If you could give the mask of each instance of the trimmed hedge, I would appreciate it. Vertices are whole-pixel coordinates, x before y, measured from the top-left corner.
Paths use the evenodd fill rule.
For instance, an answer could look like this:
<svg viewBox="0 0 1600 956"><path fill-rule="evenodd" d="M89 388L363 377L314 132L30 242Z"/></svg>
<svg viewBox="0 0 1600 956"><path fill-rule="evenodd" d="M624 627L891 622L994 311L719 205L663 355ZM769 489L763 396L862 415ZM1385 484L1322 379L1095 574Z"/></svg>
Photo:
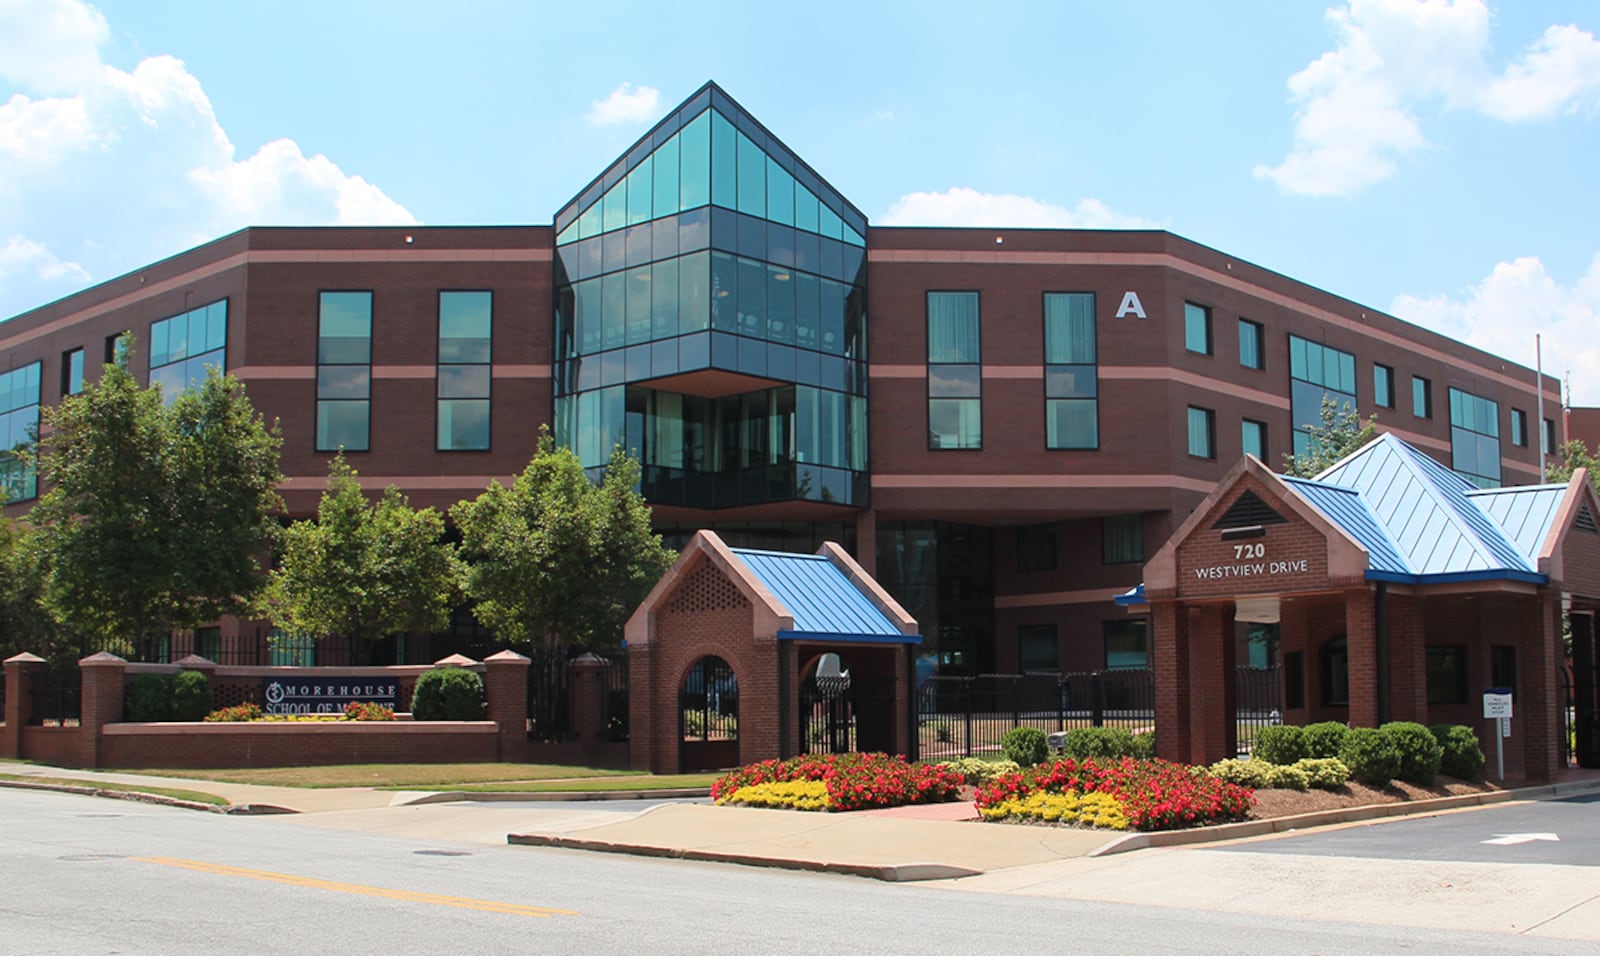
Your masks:
<svg viewBox="0 0 1600 956"><path fill-rule="evenodd" d="M1001 742L1002 750L1006 758L1022 767L1029 767L1037 765L1048 759L1049 753L1047 737L1044 731L1033 727L1015 727L1005 733Z"/></svg>
<svg viewBox="0 0 1600 956"><path fill-rule="evenodd" d="M1481 776L1486 760L1485 755L1479 744L1476 734L1469 727L1462 725L1439 725L1431 728L1431 732L1442 748L1442 755L1439 769L1441 773L1463 780L1472 780Z"/></svg>
<svg viewBox="0 0 1600 956"><path fill-rule="evenodd" d="M483 720L485 712L485 699L482 679L476 672L457 667L444 667L423 672L417 679L412 702L412 715L414 720Z"/></svg>
<svg viewBox="0 0 1600 956"><path fill-rule="evenodd" d="M1307 757L1303 728L1295 725L1278 725L1259 728L1255 737L1252 750L1252 755L1269 763L1282 766L1290 766Z"/></svg>
<svg viewBox="0 0 1600 956"><path fill-rule="evenodd" d="M1349 768L1352 777L1360 782L1374 786L1387 786L1400 772L1402 764L1402 753L1392 737L1376 728L1362 728L1349 729L1337 758Z"/></svg>
<svg viewBox="0 0 1600 956"><path fill-rule="evenodd" d="M1342 723L1331 721L1309 724L1303 728L1302 738L1305 750L1305 757L1313 759L1328 759L1337 758L1348 733L1348 728Z"/></svg>
<svg viewBox="0 0 1600 956"><path fill-rule="evenodd" d="M1079 759L1091 758L1106 759L1118 759L1126 757L1134 757L1138 759L1151 759L1138 752L1143 748L1132 732L1121 728L1092 727L1067 730L1063 746L1063 756ZM1152 736L1150 747L1152 757L1154 741Z"/></svg>
<svg viewBox="0 0 1600 956"><path fill-rule="evenodd" d="M1428 728L1415 722L1395 721L1383 725L1378 729L1391 740L1400 754L1401 761L1396 776L1403 781L1423 786L1431 786L1439 771L1444 749Z"/></svg>
<svg viewBox="0 0 1600 956"><path fill-rule="evenodd" d="M171 720L173 712L173 683L170 675L160 674L139 674L127 682L124 698L124 707L126 719L131 722L154 722Z"/></svg>
<svg viewBox="0 0 1600 956"><path fill-rule="evenodd" d="M177 721L202 721L214 708L213 694L208 676L203 671L185 670L173 676L171 686L171 719Z"/></svg>

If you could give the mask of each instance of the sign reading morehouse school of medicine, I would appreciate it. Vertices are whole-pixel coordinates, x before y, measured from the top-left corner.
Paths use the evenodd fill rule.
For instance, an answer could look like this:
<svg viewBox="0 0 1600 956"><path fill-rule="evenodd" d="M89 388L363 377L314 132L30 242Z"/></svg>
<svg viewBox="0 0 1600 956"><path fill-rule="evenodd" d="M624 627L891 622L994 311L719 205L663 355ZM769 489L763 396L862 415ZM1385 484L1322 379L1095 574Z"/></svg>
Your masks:
<svg viewBox="0 0 1600 956"><path fill-rule="evenodd" d="M398 684L392 680L342 676L320 677L313 678L267 679L264 684L265 712L269 714L330 714L342 712L347 704L356 701L377 703L393 709L397 703Z"/></svg>

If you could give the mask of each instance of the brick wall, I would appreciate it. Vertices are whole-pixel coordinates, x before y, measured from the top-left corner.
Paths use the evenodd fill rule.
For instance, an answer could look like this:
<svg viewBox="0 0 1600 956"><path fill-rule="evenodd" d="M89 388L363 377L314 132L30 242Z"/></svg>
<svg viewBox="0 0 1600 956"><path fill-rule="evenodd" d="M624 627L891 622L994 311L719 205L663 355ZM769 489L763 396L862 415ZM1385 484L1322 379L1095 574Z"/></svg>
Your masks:
<svg viewBox="0 0 1600 956"><path fill-rule="evenodd" d="M494 762L499 760L498 725L491 721L455 722L395 722L188 724L113 724L102 729L99 766L110 768L228 768L373 763L427 763Z"/></svg>

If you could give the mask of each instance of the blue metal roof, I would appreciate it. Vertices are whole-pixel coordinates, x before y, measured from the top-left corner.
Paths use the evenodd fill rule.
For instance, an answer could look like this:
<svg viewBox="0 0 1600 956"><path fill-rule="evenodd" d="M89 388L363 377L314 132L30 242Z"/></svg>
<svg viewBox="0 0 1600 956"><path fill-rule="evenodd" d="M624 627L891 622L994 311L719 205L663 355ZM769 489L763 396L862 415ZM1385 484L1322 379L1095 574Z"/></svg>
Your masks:
<svg viewBox="0 0 1600 956"><path fill-rule="evenodd" d="M731 551L784 606L794 618L793 630L778 633L780 638L825 638L830 640L920 643L920 637L905 634L826 556L735 548Z"/></svg>
<svg viewBox="0 0 1600 956"><path fill-rule="evenodd" d="M1413 572L1388 532L1357 491L1304 479L1284 476L1284 481L1296 493L1316 508L1331 522L1351 535L1369 553L1369 570L1410 576Z"/></svg>
<svg viewBox="0 0 1600 956"><path fill-rule="evenodd" d="M1468 497L1496 522L1521 551L1535 562L1554 521L1567 486L1558 484L1469 491Z"/></svg>

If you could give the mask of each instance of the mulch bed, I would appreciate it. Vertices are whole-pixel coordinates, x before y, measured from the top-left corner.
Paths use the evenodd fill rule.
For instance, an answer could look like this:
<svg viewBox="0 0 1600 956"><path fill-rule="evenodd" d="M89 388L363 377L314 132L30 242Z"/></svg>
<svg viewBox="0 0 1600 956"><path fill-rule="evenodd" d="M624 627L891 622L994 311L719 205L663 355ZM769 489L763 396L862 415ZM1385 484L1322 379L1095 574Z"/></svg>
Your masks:
<svg viewBox="0 0 1600 956"><path fill-rule="evenodd" d="M1321 811L1376 804L1399 803L1500 790L1500 786L1484 781L1463 781L1440 775L1433 786L1425 787L1397 781L1382 789L1353 781L1336 790L1312 790L1303 792L1283 789L1263 789L1255 791L1256 804L1249 815L1249 819L1268 819Z"/></svg>

